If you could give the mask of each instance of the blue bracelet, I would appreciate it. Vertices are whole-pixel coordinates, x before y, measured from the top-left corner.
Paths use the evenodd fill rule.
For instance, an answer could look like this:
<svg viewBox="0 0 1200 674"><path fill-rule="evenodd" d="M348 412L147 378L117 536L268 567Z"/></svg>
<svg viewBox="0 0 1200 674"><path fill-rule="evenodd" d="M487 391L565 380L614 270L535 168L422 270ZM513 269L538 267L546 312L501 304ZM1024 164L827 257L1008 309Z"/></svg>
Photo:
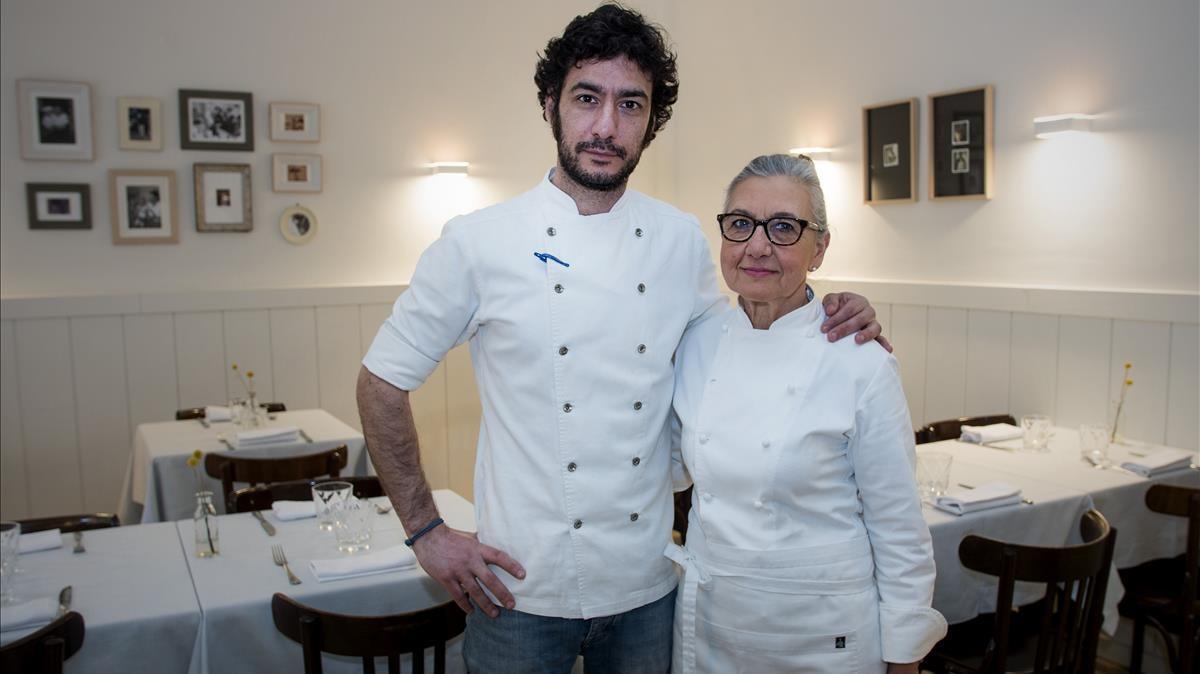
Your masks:
<svg viewBox="0 0 1200 674"><path fill-rule="evenodd" d="M445 522L442 518L438 517L426 525L410 537L405 540L404 542L406 546L411 547L420 538L438 526Z"/></svg>

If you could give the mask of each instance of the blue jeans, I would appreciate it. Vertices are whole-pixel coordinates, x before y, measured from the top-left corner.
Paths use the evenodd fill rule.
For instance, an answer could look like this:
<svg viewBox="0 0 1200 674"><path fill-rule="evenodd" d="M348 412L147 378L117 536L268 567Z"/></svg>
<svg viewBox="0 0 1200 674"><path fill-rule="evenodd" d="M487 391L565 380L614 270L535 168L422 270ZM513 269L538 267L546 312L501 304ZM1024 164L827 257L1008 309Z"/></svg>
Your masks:
<svg viewBox="0 0 1200 674"><path fill-rule="evenodd" d="M566 674L570 672L578 656L583 655L586 674L665 674L670 671L675 590L664 597L649 604L617 615L587 619L544 617L501 608L498 618L491 619L477 609L468 615L463 652L469 674Z"/></svg>

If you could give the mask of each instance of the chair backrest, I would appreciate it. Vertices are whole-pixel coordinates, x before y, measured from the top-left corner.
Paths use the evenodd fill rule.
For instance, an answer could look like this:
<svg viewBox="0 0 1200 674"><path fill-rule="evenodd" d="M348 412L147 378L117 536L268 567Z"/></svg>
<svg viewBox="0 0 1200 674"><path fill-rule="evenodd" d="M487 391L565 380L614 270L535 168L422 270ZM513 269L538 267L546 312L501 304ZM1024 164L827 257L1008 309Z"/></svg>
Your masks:
<svg viewBox="0 0 1200 674"><path fill-rule="evenodd" d="M76 612L68 612L37 631L0 648L0 671L36 674L60 674L63 670L63 662L81 649L85 635L85 623L82 615Z"/></svg>
<svg viewBox="0 0 1200 674"><path fill-rule="evenodd" d="M178 409L174 417L177 421L198 419L202 419L206 417L206 408L202 407L193 407L195 408Z"/></svg>
<svg viewBox="0 0 1200 674"><path fill-rule="evenodd" d="M342 445L326 451L304 455L274 458L254 457L245 457L228 454L210 453L205 456L205 468L208 475L222 481L223 494L229 509L229 499L234 490L233 486L236 481L252 485L306 479L324 476L338 477L347 464L348 446Z"/></svg>
<svg viewBox="0 0 1200 674"><path fill-rule="evenodd" d="M278 413L287 411L286 404L279 402L264 402L259 404L260 407L264 409L268 413Z"/></svg>
<svg viewBox="0 0 1200 674"><path fill-rule="evenodd" d="M1016 424L1015 417L1007 414L970 417L963 417L933 422L915 431L916 444L921 444L959 438L961 433L961 425L988 425L998 423Z"/></svg>
<svg viewBox="0 0 1200 674"><path fill-rule="evenodd" d="M1073 673L1077 671L1088 671L1095 659L1103 613L1103 608L1116 534L1102 514L1092 509L1083 514L1080 524L1082 544L1057 548L1030 546L1007 543L975 535L967 535L959 545L959 558L966 568L999 577L994 632L980 672L1004 672L1009 652L1014 580L1046 584L1046 594L1043 600L1032 672Z"/></svg>
<svg viewBox="0 0 1200 674"><path fill-rule="evenodd" d="M1150 510L1163 514L1188 518L1183 585L1179 606L1182 625L1179 642L1179 672L1192 672L1197 656L1197 630L1200 626L1200 586L1200 507L1200 489L1158 484L1150 487L1145 496L1146 505Z"/></svg>
<svg viewBox="0 0 1200 674"><path fill-rule="evenodd" d="M311 489L313 485L336 479L353 484L353 494L359 498L371 498L385 495L378 477L372 476L347 476L349 477L325 478L310 480L298 480L244 488L234 491L228 500L227 512L246 512L269 509L275 501L303 501L312 499Z"/></svg>
<svg viewBox="0 0 1200 674"><path fill-rule="evenodd" d="M378 616L356 616L326 612L303 605L279 592L272 598L272 613L276 629L290 639L302 644L305 674L318 674L322 672L321 653L362 657L364 674L374 674L374 658L387 656L389 674L400 674L400 654L411 654L411 673L420 674L424 673L424 649L434 648L434 674L445 673L445 643L465 630L465 614L451 601L427 609L401 614Z"/></svg>
<svg viewBox="0 0 1200 674"><path fill-rule="evenodd" d="M108 513L91 513L19 520L22 534L57 529L64 533L92 530L120 526L120 520L116 514Z"/></svg>

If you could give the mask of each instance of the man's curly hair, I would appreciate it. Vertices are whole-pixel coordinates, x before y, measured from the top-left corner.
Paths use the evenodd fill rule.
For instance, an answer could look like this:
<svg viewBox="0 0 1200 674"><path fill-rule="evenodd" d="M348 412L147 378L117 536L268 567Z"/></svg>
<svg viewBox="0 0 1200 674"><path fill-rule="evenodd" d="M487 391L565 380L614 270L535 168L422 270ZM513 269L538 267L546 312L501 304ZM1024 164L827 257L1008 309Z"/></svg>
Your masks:
<svg viewBox="0 0 1200 674"><path fill-rule="evenodd" d="M604 4L589 14L576 17L566 28L562 36L551 39L539 59L534 79L538 89L538 97L545 117L547 97L558 101L567 73L581 62L593 60L604 61L624 56L637 65L652 80L651 119L642 145L646 148L671 117L673 105L678 99L678 83L675 54L669 50L660 27L648 23L640 13L615 4Z"/></svg>

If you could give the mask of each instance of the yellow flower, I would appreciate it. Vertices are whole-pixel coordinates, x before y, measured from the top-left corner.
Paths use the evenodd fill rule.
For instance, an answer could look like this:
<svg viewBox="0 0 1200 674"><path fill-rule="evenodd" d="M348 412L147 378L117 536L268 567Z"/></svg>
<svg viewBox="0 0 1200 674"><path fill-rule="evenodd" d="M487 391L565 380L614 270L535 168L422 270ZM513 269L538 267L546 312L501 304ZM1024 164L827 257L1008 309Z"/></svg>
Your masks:
<svg viewBox="0 0 1200 674"><path fill-rule="evenodd" d="M1125 383L1126 386L1132 386L1134 382L1133 381L1132 379L1126 379L1124 383Z"/></svg>
<svg viewBox="0 0 1200 674"><path fill-rule="evenodd" d="M193 459L200 460L203 456L203 452L199 449L195 449L191 455Z"/></svg>
<svg viewBox="0 0 1200 674"><path fill-rule="evenodd" d="M254 376L254 372L252 371L247 371L247 378L251 378L251 380Z"/></svg>
<svg viewBox="0 0 1200 674"><path fill-rule="evenodd" d="M231 367L234 371L238 370L238 366L235 361L234 363L232 363Z"/></svg>
<svg viewBox="0 0 1200 674"><path fill-rule="evenodd" d="M1129 370L1127 369L1131 369L1132 365L1133 364L1129 362L1125 362L1124 365L1124 369Z"/></svg>
<svg viewBox="0 0 1200 674"><path fill-rule="evenodd" d="M189 457L187 460L187 465L191 468L197 468L199 461L194 457Z"/></svg>

